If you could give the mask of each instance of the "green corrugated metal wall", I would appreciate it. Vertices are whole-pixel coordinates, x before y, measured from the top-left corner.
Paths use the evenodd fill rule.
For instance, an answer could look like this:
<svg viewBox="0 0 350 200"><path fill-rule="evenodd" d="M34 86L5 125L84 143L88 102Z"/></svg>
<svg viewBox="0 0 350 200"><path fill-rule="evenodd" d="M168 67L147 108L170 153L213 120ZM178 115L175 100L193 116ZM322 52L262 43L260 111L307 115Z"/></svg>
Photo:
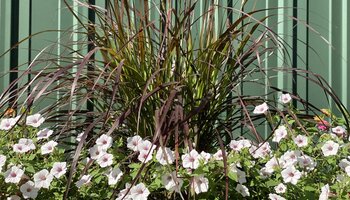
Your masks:
<svg viewBox="0 0 350 200"><path fill-rule="evenodd" d="M282 8L265 11L266 15L276 15L275 19L271 18L266 22L270 28L280 35L293 49L290 53L291 57L290 66L302 69L310 69L314 72L322 75L332 86L345 105L350 109L350 82L347 78L350 74L347 63L350 53L348 49L350 40L348 13L350 9L350 2L345 0L250 0L244 11L265 8ZM10 48L11 44L26 37L30 34L45 30L65 30L77 24L77 22L69 12L62 0L27 0L23 1L17 0L0 0L0 55ZM71 39L76 39L80 36L75 34L63 38L62 32L51 32L39 35L20 45L18 49L11 52L0 58L0 91L7 87L11 79L10 75L2 75L14 65L20 65L34 59L40 50L54 42L64 42ZM324 93L314 85L300 78L297 79L297 84L293 86L292 75L278 74L277 78L269 80L274 84L291 92L295 91L303 97L309 100L317 106L327 107L327 102L325 98L320 98ZM276 55L268 58L265 62L266 67L275 67L285 65L285 61L277 58L283 55ZM239 7L241 0L215 0L214 3L226 6L234 6ZM78 7L76 2L70 0L71 4L75 6L76 12L81 15L88 16L88 11ZM195 13L198 17L206 4L206 0L198 0L199 6ZM261 93L261 89L252 89L245 85L247 93L256 94ZM217 20L226 20L227 14L216 12L215 16ZM64 53L61 47L49 49L55 53ZM159 19L156 12L152 12L150 18ZM316 32L306 28L307 21ZM134 0L136 6L141 6L141 0ZM104 6L104 1L96 0L99 6ZM299 19L293 23L293 16ZM20 69L25 69L28 65L23 65ZM181 2L173 0L172 4ZM324 39L329 41L331 45L327 44ZM293 10L295 6L299 8ZM296 25L297 29L292 28Z"/></svg>

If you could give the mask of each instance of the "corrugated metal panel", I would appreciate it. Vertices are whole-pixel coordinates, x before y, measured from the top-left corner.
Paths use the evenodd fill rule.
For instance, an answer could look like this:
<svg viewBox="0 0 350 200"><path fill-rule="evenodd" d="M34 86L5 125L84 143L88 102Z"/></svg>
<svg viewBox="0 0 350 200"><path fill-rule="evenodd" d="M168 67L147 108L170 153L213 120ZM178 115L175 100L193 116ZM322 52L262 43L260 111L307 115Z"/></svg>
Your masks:
<svg viewBox="0 0 350 200"><path fill-rule="evenodd" d="M287 44L295 49L290 50L291 60L279 59L285 55L280 54L270 57L263 63L268 67L278 67L287 64L302 69L310 69L314 72L322 75L332 86L345 105L349 105L350 92L348 91L350 71L347 66L347 60L350 55L348 48L350 43L349 34L349 22L347 12L350 8L350 3L346 0L333 1L327 0L280 0L276 1L268 0L250 0L245 9L247 11L257 8L285 8L277 10L268 10L258 16L273 15L277 17L268 19L266 23L285 40ZM33 0L25 1L11 1L5 0L0 2L0 54L10 48L11 37L16 33L11 33L11 27L17 29L19 39L25 38L28 34L50 29L55 30L64 30L77 24L77 22L69 12L62 1ZM281 88L290 91L296 91L304 98L308 99L317 106L327 107L327 102L325 98L319 98L324 94L316 85L299 77L295 83L295 76L277 73L278 76L269 80L272 84L276 84ZM33 59L40 50L55 42L62 42L77 39L80 35L63 36L64 32L52 32L39 35L19 46L18 55L18 65ZM2 74L11 67L10 54L0 58L0 73ZM229 14L216 10L214 15L219 25L215 28L219 31L224 25L225 19ZM215 0L214 3L224 6L234 6L238 9L241 4L241 0ZM199 15L210 4L205 0L200 0L195 15ZM0 76L0 92L9 84L10 76ZM11 23L11 15L14 21L14 6L18 2L18 27L13 27L14 23ZM252 89L247 85L250 94L258 94L268 89ZM59 46L49 49L54 53L64 53L64 48ZM78 14L88 16L88 10L75 7ZM297 29L293 29L292 16L298 17ZM149 14L151 18L158 21L159 17L156 11ZM172 1L173 5L177 4L179 11L183 6L181 1ZM317 31L309 30L302 24L307 22ZM141 1L135 0L134 3L137 7ZM333 44L327 44L321 36ZM95 1L102 6L104 1ZM156 5L149 2L149 8ZM27 65L22 65L21 69L25 70ZM273 76L277 74L272 72L268 75ZM293 40L293 35L297 36L297 40ZM235 19L236 12L231 18ZM299 9L292 9L297 5ZM27 52L30 47L31 51Z"/></svg>

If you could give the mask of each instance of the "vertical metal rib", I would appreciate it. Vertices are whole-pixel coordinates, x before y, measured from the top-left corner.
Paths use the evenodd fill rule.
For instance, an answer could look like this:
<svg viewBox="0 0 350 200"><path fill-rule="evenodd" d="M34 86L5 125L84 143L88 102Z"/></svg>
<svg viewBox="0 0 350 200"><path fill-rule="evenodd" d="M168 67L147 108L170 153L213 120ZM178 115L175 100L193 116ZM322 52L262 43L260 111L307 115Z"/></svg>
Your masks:
<svg viewBox="0 0 350 200"><path fill-rule="evenodd" d="M11 5L11 27L10 46L12 47L18 44L19 30L19 0L12 0ZM13 48L10 53L10 70L17 70L18 62L18 46L15 47L17 48ZM15 105L14 101L17 95L16 91L18 86L17 83L11 90L13 98L9 101L10 105L9 106L13 108L17 108L17 105ZM11 71L10 74L9 84L10 84L18 78L18 74L19 73Z"/></svg>

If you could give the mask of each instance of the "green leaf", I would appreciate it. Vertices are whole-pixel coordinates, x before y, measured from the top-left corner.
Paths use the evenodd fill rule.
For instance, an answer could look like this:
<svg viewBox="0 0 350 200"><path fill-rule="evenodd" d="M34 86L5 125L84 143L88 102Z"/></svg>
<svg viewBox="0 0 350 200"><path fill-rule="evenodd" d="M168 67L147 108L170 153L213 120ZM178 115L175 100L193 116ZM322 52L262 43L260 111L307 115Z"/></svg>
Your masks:
<svg viewBox="0 0 350 200"><path fill-rule="evenodd" d="M265 183L268 187L270 187L275 186L279 184L280 183L274 180L270 180Z"/></svg>
<svg viewBox="0 0 350 200"><path fill-rule="evenodd" d="M35 171L35 170L33 166L29 165L30 166L27 166L25 170L30 173L33 173L34 175Z"/></svg>
<svg viewBox="0 0 350 200"><path fill-rule="evenodd" d="M236 183L238 178L237 176L237 173L231 172L230 173L229 171L228 176L230 179L235 181Z"/></svg>
<svg viewBox="0 0 350 200"><path fill-rule="evenodd" d="M140 163L130 163L132 164L128 165L129 168L134 169L139 169L141 165Z"/></svg>
<svg viewBox="0 0 350 200"><path fill-rule="evenodd" d="M316 191L317 189L311 186L305 186L302 188L306 191Z"/></svg>
<svg viewBox="0 0 350 200"><path fill-rule="evenodd" d="M34 159L36 155L37 154L31 154L28 158L28 160L31 160L29 161L33 160L34 160Z"/></svg>

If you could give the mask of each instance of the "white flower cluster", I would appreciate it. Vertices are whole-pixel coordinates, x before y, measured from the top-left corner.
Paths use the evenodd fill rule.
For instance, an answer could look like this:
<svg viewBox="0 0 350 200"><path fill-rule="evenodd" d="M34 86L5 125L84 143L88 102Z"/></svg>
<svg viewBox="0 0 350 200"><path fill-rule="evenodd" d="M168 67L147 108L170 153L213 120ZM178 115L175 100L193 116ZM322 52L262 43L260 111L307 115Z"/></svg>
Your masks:
<svg viewBox="0 0 350 200"><path fill-rule="evenodd" d="M108 185L114 185L118 183L121 178L123 174L123 173L120 168L116 166L112 167L114 157L113 154L107 152L112 147L113 143L113 139L112 137L105 134L102 134L96 141L94 146L89 149L90 158L86 158L88 160L92 159L92 161L96 161L98 165L102 168L106 168L107 169L105 173L108 179ZM88 174L89 175L84 175L74 184L79 188L83 186L83 185L87 185L91 182L92 176ZM80 141L83 133L82 133L78 135L77 141L81 142Z"/></svg>
<svg viewBox="0 0 350 200"><path fill-rule="evenodd" d="M32 181L25 173L25 168L19 165L14 165L10 163L7 167L8 169L4 173L5 183L9 183L20 184L22 179L27 181L25 183L21 184L19 188L22 194L23 198L27 199L30 198L36 198L40 189L43 188L49 188L52 181L53 181L54 177L58 179L62 176L66 174L67 169L66 162L54 162L50 171L43 169L33 174ZM25 154L32 151L36 149L35 143L33 139L25 138L21 138L17 143L12 145L13 152L20 154ZM36 128L40 127L46 119L39 114L37 114L27 116L26 121L26 125ZM0 123L0 130L10 130L19 121L20 117L20 116L15 118L11 118L3 119ZM51 140L41 146L41 154L44 155L49 154L53 152L58 143L52 140ZM48 139L53 133L53 131L45 128L37 133L37 141L44 139ZM2 169L6 164L7 159L5 155L0 155L0 173ZM17 198L16 194L8 198L15 199Z"/></svg>
<svg viewBox="0 0 350 200"><path fill-rule="evenodd" d="M285 200L288 196L288 192L305 181L324 164L322 159L339 159L335 167L341 172L334 181L342 182L350 177L350 157L341 159L338 155L342 153L345 145L342 139L347 135L345 128L341 126L337 126L331 129L329 135L325 133L323 138L316 143L312 135L305 134L301 131L291 129L290 124L286 123L278 125L272 134L271 141L257 142L242 138L231 140L227 147L221 148L212 154L195 148L187 148L181 149L182 155L178 155L170 148L163 145L158 145L137 135L127 138L127 147L132 153L126 158L135 166L151 167L151 179L158 179L159 186L149 185L148 178L142 178L131 184L126 182L124 189L120 190L116 199L147 200L155 187L163 187L167 192L182 196L184 191L183 187L190 186L190 195L211 195L209 186L217 184L212 180L218 180L216 175L226 166L229 179L234 180L233 192L239 193L243 198L252 197L257 194L249 188L255 179L266 181L271 180L276 184L269 188L265 198L273 200ZM78 170L79 179L74 183L80 192L83 188L95 183L96 175L107 178L107 184L114 187L126 176L120 168L123 163L116 161L119 157L115 154L115 145L119 148L119 144L113 145L113 137L102 133L96 140L92 147L84 151L83 155L89 154L82 163L85 167L93 164L96 174L88 170L80 174ZM5 183L17 184L23 198L36 198L42 188L49 189L53 186L52 182L66 175L67 169L67 162L54 162L43 169L36 169L36 172L27 173L25 165L7 163L9 158L4 155L0 155L0 173L5 168L3 175ZM58 143L49 139L53 131L46 128L40 130L31 139L18 137L12 147L12 151L20 157L36 152L35 150L40 148L39 155L44 157L53 156ZM26 124L36 130L45 120L39 113L27 117ZM328 183L319 184L320 193L319 199L328 199L332 194L333 186ZM0 130L10 131L18 122L20 118L3 119L0 123ZM269 114L267 102L255 107L253 113L258 114ZM283 94L280 98L281 103L288 104L292 97L288 94ZM84 133L79 133L76 139L79 143ZM133 173L132 178L139 171L128 170L128 173ZM14 199L21 198L14 195L8 198ZM37 141L45 141L39 147ZM221 179L224 174L219 174ZM135 160L137 164L132 163ZM220 168L219 170L210 170Z"/></svg>

